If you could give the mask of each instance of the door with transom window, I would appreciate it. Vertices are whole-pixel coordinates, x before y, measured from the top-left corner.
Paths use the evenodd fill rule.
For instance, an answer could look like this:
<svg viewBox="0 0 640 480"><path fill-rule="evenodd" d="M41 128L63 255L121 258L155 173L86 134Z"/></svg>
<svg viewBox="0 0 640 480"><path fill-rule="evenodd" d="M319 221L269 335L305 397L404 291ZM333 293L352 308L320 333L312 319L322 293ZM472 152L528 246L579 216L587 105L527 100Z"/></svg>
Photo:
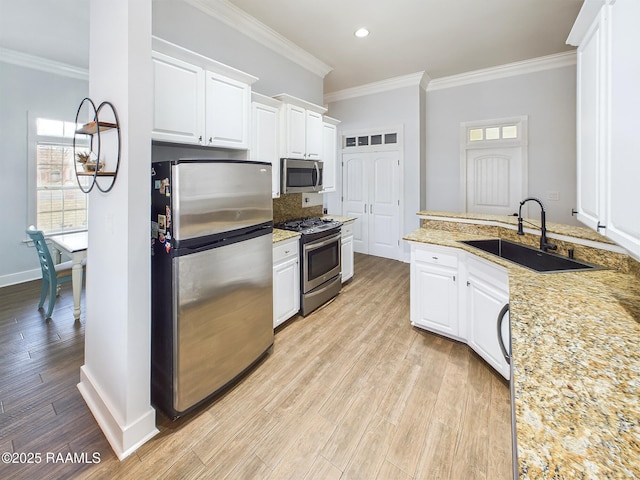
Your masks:
<svg viewBox="0 0 640 480"><path fill-rule="evenodd" d="M527 162L526 117L463 123L461 127L461 202L467 212L503 215L509 215L518 211L520 201L527 196Z"/></svg>

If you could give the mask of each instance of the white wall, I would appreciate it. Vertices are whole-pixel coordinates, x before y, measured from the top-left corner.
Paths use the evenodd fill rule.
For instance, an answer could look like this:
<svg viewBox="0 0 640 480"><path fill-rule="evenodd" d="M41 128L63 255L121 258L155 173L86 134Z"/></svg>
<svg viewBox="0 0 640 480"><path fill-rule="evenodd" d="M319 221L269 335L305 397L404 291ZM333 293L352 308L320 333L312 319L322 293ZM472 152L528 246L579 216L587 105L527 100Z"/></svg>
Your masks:
<svg viewBox="0 0 640 480"><path fill-rule="evenodd" d="M328 103L328 115L342 121L338 126L339 146L342 133L355 130L384 128L402 125L404 134L403 170L404 208L401 217L403 234L418 228L419 222L416 213L421 209L421 198L425 197L421 190L421 171L424 163L421 159L421 139L423 132L421 125L421 98L424 93L418 85ZM338 160L336 193L325 194L325 200L329 213L339 214L342 210L340 199L342 188L340 154ZM408 244L401 242L405 255L409 254Z"/></svg>
<svg viewBox="0 0 640 480"><path fill-rule="evenodd" d="M74 121L77 105L88 93L88 82L11 64L0 62L0 172L0 203L3 214L3 234L0 238L0 287L41 277L40 269L35 252L22 241L26 238L24 231L29 223L27 207L29 203L27 187L28 162L27 153L27 116L29 112L36 116Z"/></svg>
<svg viewBox="0 0 640 480"><path fill-rule="evenodd" d="M152 31L154 35L260 78L252 86L253 90L268 96L286 93L319 105L323 103L323 79L261 44L216 19L204 14L196 8L183 2L165 2L154 1L153 6L153 20Z"/></svg>
<svg viewBox="0 0 640 480"><path fill-rule="evenodd" d="M571 209L576 205L576 72L575 65L553 69L445 89L431 91L427 88L426 109L426 208L430 210L463 211L465 206L460 204L460 149L459 128L461 122L527 115L529 124L529 138L528 161L529 195L540 198L545 205L548 220L552 222L579 225L571 215ZM561 193L558 201L549 200L546 195L550 190ZM538 214L532 210L532 217Z"/></svg>

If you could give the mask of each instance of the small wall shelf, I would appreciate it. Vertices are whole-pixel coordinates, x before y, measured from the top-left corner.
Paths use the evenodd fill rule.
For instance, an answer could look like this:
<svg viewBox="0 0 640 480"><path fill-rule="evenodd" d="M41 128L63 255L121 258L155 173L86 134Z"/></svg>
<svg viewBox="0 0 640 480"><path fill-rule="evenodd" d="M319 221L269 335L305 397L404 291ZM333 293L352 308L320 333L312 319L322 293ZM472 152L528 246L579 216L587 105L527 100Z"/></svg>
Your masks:
<svg viewBox="0 0 640 480"><path fill-rule="evenodd" d="M95 103L88 97L82 100L78 108L76 116L76 124L78 124L78 119L85 104L89 106L93 112L93 116L94 120L84 124L75 131L73 143L73 154L75 171L79 187L85 193L89 193L95 185L102 192L107 193L112 189L116 179L120 163L121 141L119 123L116 111L114 107L110 102L104 101L96 108ZM106 171L102 170L97 166L95 170L91 171L87 170L79 171L76 159L77 139L78 135L85 135L90 137L90 155L95 155L97 165L101 163L101 144L102 146L101 133L114 129L117 135L116 140L116 147L117 153L114 171ZM106 122L98 120L100 112L105 106L111 109L115 122ZM104 187L97 181L98 177L107 177L112 179L108 186ZM92 178L90 185L82 182L80 178Z"/></svg>
<svg viewBox="0 0 640 480"><path fill-rule="evenodd" d="M98 123L99 129L96 126L96 122L90 122L86 124L81 128L77 130L76 129L76 133L81 134L93 135L93 134L119 127L116 123L100 122Z"/></svg>

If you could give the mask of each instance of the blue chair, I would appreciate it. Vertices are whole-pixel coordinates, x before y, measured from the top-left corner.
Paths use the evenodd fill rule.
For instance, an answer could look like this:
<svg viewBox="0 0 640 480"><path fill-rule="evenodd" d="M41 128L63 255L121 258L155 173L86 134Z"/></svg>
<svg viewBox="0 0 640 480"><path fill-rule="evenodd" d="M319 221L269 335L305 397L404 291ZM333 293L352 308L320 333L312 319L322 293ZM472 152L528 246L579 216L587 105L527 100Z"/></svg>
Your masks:
<svg viewBox="0 0 640 480"><path fill-rule="evenodd" d="M38 256L42 272L42 287L40 301L38 309L43 308L45 299L49 293L49 300L45 318L50 318L52 313L59 290L59 283L67 282L72 280L72 261L54 264L42 231L37 230L34 226L30 226L26 231L27 234L33 242Z"/></svg>

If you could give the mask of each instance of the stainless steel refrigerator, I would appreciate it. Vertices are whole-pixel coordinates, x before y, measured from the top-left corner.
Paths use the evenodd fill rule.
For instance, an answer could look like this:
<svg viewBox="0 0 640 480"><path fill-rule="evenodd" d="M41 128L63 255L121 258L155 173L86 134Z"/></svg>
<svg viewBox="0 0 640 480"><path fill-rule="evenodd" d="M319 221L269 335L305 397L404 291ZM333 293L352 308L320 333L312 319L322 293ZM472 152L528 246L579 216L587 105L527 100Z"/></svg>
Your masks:
<svg viewBox="0 0 640 480"><path fill-rule="evenodd" d="M271 165L266 163L225 160L182 160L152 163L152 212L151 216L152 246L152 349L151 393L153 404L172 418L177 418L210 398L238 379L267 353L273 344L272 291L272 232Z"/></svg>

